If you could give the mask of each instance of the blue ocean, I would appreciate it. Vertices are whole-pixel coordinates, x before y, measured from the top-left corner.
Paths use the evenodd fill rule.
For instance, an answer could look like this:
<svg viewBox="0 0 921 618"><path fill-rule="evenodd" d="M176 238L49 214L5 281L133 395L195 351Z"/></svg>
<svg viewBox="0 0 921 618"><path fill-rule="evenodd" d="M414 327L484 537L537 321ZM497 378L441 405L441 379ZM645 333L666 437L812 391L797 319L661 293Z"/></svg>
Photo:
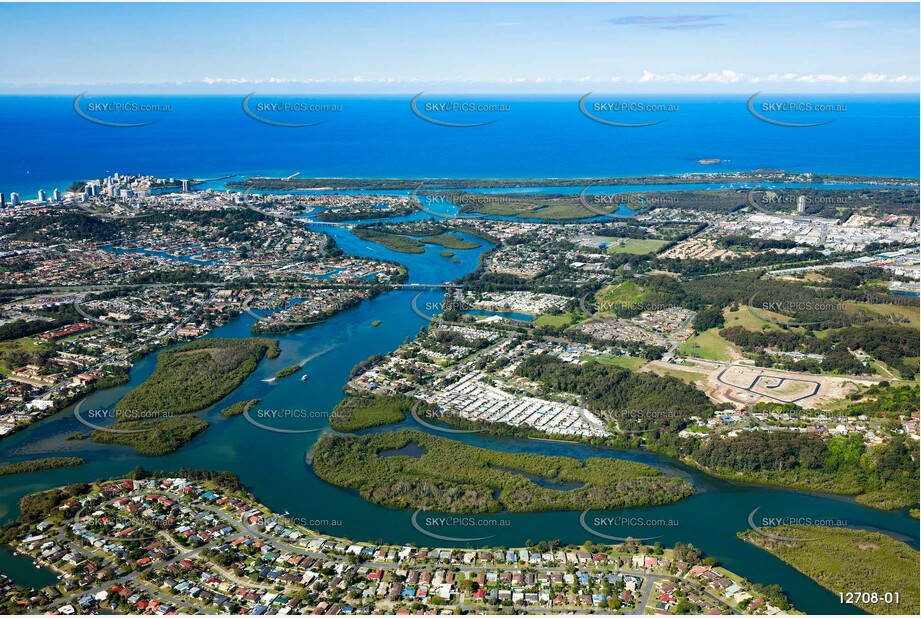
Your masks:
<svg viewBox="0 0 921 618"><path fill-rule="evenodd" d="M159 106L159 113L123 113L91 112L95 117L124 122L153 122L142 127L117 127L97 125L75 113L73 96L0 96L0 191L30 198L39 189L65 188L73 180L99 177L113 172L154 174L163 177L212 178L232 174L283 176L386 177L545 177L622 176L734 171L771 168L791 171L917 178L919 169L919 101L917 95L838 96L834 102L847 108L842 113L804 115L832 122L809 128L780 127L755 118L746 107L747 96L656 96L655 101L675 107L669 114L641 113L635 119L665 120L653 126L625 128L609 126L589 119L579 110L579 95L491 97L472 100L498 102L506 107L502 112L459 115L431 113L432 117L490 122L477 127L450 127L428 122L412 113L409 96L344 97L326 96L312 99L338 107L336 112L299 115L323 124L294 128L262 123L243 112L243 96L156 96L112 97L87 95L81 102L82 109L116 100ZM720 159L718 164L702 165L700 159Z"/></svg>

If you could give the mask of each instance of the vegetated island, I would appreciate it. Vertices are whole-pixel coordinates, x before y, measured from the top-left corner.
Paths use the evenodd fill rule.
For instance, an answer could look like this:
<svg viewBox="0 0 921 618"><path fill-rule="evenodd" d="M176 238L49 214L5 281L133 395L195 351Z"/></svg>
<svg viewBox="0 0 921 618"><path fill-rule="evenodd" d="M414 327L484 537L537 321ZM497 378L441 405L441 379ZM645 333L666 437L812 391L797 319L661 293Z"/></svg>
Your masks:
<svg viewBox="0 0 921 618"><path fill-rule="evenodd" d="M208 427L208 423L202 419L182 416L208 407L234 391L255 369L263 356L278 356L277 340L255 337L236 339L207 338L159 353L156 370L144 383L130 391L115 407L117 422L106 430L94 430L91 434L94 443L128 445L142 455L156 456L170 453L178 449Z"/></svg>
<svg viewBox="0 0 921 618"><path fill-rule="evenodd" d="M480 243L467 240L451 233L441 233L428 236L423 236L418 239L410 236L381 231L373 227L356 227L351 230L356 236L364 240L376 243L394 251L410 254L418 254L425 253L425 244L439 245L447 249L462 250L468 250L480 247Z"/></svg>
<svg viewBox="0 0 921 618"><path fill-rule="evenodd" d="M357 397L349 396L342 400L334 409L330 417L330 425L333 430L344 432L353 432L374 427L402 422L413 405L413 401L408 398L400 396L384 397Z"/></svg>
<svg viewBox="0 0 921 618"><path fill-rule="evenodd" d="M685 184L710 183L773 182L808 182L812 184L837 183L895 184L917 186L917 178L882 177L830 174L824 175L792 172L776 169L757 169L747 172L705 172L674 175L656 175L625 177L538 178L445 178L429 179L424 187L427 191L449 189L478 188L566 187ZM340 190L409 190L418 189L419 179L405 178L314 178L299 177L289 179L277 178L250 177L243 180L227 182L225 186L232 189L268 190L287 191L313 189Z"/></svg>
<svg viewBox="0 0 921 618"><path fill-rule="evenodd" d="M669 503L693 495L693 486L683 479L668 477L652 466L608 458L590 458L583 462L573 458L501 452L475 447L418 431L395 431L356 437L326 435L319 439L314 450L314 471L318 477L334 485L358 490L363 498L376 504L397 508L409 508L448 513L484 513L505 510L516 512L625 508Z"/></svg>
<svg viewBox="0 0 921 618"><path fill-rule="evenodd" d="M159 354L155 371L145 382L128 393L116 406L116 418L129 420L133 411L160 411L174 415L196 412L215 403L232 392L255 370L258 363L269 351L278 346L276 340L258 337L236 339L224 338L208 338L199 340Z"/></svg>
<svg viewBox="0 0 921 618"><path fill-rule="evenodd" d="M425 253L424 245L418 241L410 237L382 232L368 227L353 227L352 231L358 238L381 245L391 250L402 253L413 254Z"/></svg>
<svg viewBox="0 0 921 618"><path fill-rule="evenodd" d="M287 377L296 373L302 369L304 365L299 363L278 370L275 374L275 379L281 379Z"/></svg>
<svg viewBox="0 0 921 618"><path fill-rule="evenodd" d="M246 411L247 408L257 405L260 400L258 399L252 399L250 400L245 400L231 405L224 408L221 413L223 417L231 417L239 415Z"/></svg>
<svg viewBox="0 0 921 618"><path fill-rule="evenodd" d="M466 240L452 233L442 233L431 236L423 237L419 240L425 244L432 244L441 246L447 249L462 250L467 250L479 248L481 243Z"/></svg>
<svg viewBox="0 0 921 618"><path fill-rule="evenodd" d="M324 321L334 315L359 304L365 299L376 297L380 292L380 288L372 288L364 295L359 294L351 295L341 300L336 307L316 313L311 312L300 322L302 318L296 315L292 318L292 323L286 320L276 321L271 319L265 320L258 320L251 326L250 331L253 335L274 334L283 334L293 332ZM266 356L271 359L276 358L277 354L273 355L271 351Z"/></svg>
<svg viewBox="0 0 921 618"><path fill-rule="evenodd" d="M134 449L141 456L162 456L173 452L181 448L209 426L208 422L193 416L180 416L150 421L121 421L112 426L120 431L132 433L116 433L112 431L95 430L90 434L95 443L128 446Z"/></svg>
<svg viewBox="0 0 921 618"><path fill-rule="evenodd" d="M408 203L406 206L397 206L381 209L371 205L366 205L350 210L329 211L325 209L320 211L315 217L317 220L327 222L340 222L353 221L372 218L379 219L395 218L410 215L418 211L418 207Z"/></svg>
<svg viewBox="0 0 921 618"><path fill-rule="evenodd" d="M786 541L770 538L753 530L747 530L738 534L742 539L767 551L836 594L845 594L845 600L872 614L898 614L917 615L921 598L919 591L919 553L906 544L878 532L818 526L787 525L761 529L767 533L783 537L813 539L801 542ZM872 598L858 593L876 594L878 601L872 603ZM883 598L888 592L891 603L886 603ZM894 593L898 593L898 603L894 602Z"/></svg>
<svg viewBox="0 0 921 618"><path fill-rule="evenodd" d="M49 457L45 458L2 464L0 464L0 476L2 476L48 470L81 465L86 462L83 458L77 457Z"/></svg>
<svg viewBox="0 0 921 618"><path fill-rule="evenodd" d="M587 209L580 196L571 194L521 193L514 194L492 195L493 201L469 201L461 206L459 213L465 215L478 214L550 221L572 221L598 217L601 212L612 213L619 209L621 202L606 202ZM638 204L628 201L628 194L624 194L624 203L635 205L632 210L635 214Z"/></svg>

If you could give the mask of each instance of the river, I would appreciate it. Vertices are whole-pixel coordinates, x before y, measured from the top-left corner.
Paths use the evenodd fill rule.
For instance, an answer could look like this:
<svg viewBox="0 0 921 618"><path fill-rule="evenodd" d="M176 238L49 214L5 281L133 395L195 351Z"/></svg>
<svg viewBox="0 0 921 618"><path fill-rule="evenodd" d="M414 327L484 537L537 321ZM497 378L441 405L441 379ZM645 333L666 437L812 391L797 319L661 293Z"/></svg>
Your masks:
<svg viewBox="0 0 921 618"><path fill-rule="evenodd" d="M68 435L87 429L73 417L71 408L0 441L0 458L4 461L66 455L86 458L83 466L4 477L0 486L0 522L16 517L18 499L27 494L70 483L120 476L138 465L150 470L176 471L181 467L223 470L235 473L259 500L277 512L287 512L327 534L362 540L437 546L447 544L424 535L413 525L412 512L373 506L354 492L331 486L315 477L309 465L312 447L326 429L327 420L317 413L328 413L340 399L352 366L374 354L392 351L427 323L411 306L415 291L392 291L366 301L315 326L279 337L282 354L276 359L264 360L240 388L217 404L199 413L212 426L176 453L156 458L138 456L128 447L97 445L88 440L66 441ZM797 609L811 613L862 613L772 556L738 539L735 534L747 528L750 513L757 508L756 522L767 516L842 520L850 526L879 530L918 548L919 524L904 511L886 512L863 507L849 498L738 484L716 479L668 458L650 452L603 449L574 444L467 434L453 437L473 445L514 452L530 452L573 457L612 457L645 463L690 480L698 491L694 496L670 505L586 515L586 523L606 535L654 538L669 546L678 541L694 543L729 569L755 582L781 585ZM496 524L472 529L462 524L438 528L427 526L424 515L416 523L434 533L462 538L489 537L485 540L451 543L456 546L521 546L528 540L556 539L579 544L594 537L580 525L580 512L550 512L525 514L498 514L488 519ZM347 253L403 262L409 269L410 283L448 282L473 270L488 243L475 250L455 251L457 263L438 254L443 248L426 244L425 254L401 254L359 239L345 228L322 226ZM316 433L288 434L264 430L252 425L242 416L223 418L219 411L229 404L253 398L261 399L260 409L303 410L285 420L266 421L282 428L319 429ZM152 374L157 358L152 354L134 364L129 384L92 394L83 409L109 407ZM55 576L1 550L0 569L25 585L40 586L51 583ZM247 337L254 318L246 313L212 332L209 337ZM268 383L277 370L305 360L306 381L296 376ZM419 302L441 302L441 292L424 292ZM399 426L432 431L409 419ZM617 526L602 518L624 518Z"/></svg>

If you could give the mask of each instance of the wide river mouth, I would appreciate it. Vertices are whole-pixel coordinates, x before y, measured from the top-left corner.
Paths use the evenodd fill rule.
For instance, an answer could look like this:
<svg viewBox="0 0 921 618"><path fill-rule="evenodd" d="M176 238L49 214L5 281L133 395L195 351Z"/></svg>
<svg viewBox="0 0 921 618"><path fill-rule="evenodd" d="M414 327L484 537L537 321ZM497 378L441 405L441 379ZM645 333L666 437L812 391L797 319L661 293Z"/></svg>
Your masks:
<svg viewBox="0 0 921 618"><path fill-rule="evenodd" d="M323 432L300 434L277 433L253 426L242 416L223 418L219 410L233 403L258 397L265 408L329 411L339 402L352 366L376 353L387 354L428 322L412 309L414 297L437 304L442 298L441 291L391 291L371 299L302 331L279 336L281 357L263 362L238 390L200 414L212 426L179 451L157 458L138 456L128 447L97 445L88 440L66 440L69 435L86 429L72 415L71 408L0 441L0 461L10 461L60 455L84 457L84 466L5 477L0 485L0 522L16 517L21 496L54 487L122 475L139 466L156 471L177 471L182 467L234 472L254 495L269 508L311 521L321 533L364 541L379 540L439 548L446 544L425 535L412 525L412 511L383 508L367 502L355 493L329 485L314 476L309 460L313 445ZM690 498L667 505L587 514L585 519L597 532L624 537L655 537L668 547L676 542L692 543L733 571L754 582L782 585L796 608L809 613L862 613L839 602L838 597L763 551L736 538L736 533L747 529L749 516L757 509L757 519L776 517L846 520L848 526L878 530L918 548L918 524L905 511L887 512L861 506L851 498L748 485L715 479L674 460L644 450L628 451L568 443L466 434L440 434L408 418L401 425L375 428L374 432L410 428L501 451L565 456L574 458L611 457L644 463L692 481L697 493ZM536 513L496 515L511 522L478 535L466 530L437 529L431 532L452 536L489 536L488 540L452 544L456 546L524 546L526 541L561 539L564 543L605 542L581 526L579 512L553 511ZM457 262L439 256L440 246L427 246L424 254L401 254L358 238L345 228L323 227L347 253L403 262L409 269L411 283L448 282L472 271L488 243L477 249L456 252ZM149 355L135 364L128 384L92 394L85 404L86 409L110 407L153 372L157 355ZM25 585L48 585L54 577L5 550L0 551L0 569ZM247 337L255 318L244 313L230 323L211 332L209 337ZM310 379L266 382L276 371L306 359ZM327 427L325 416L303 415L276 421L279 427L305 429ZM613 527L606 522L613 517L633 523ZM553 489L570 489L556 484Z"/></svg>

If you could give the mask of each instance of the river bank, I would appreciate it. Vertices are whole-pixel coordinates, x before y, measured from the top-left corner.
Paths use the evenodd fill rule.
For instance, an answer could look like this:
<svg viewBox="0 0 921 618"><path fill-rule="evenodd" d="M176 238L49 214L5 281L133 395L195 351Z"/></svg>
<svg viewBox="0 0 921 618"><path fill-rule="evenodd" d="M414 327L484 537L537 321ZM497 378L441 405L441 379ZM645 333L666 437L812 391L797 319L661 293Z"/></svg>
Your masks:
<svg viewBox="0 0 921 618"><path fill-rule="evenodd" d="M391 352L429 322L411 310L416 291L390 291L356 305L308 329L279 336L281 355L276 359L264 359L236 391L196 415L212 425L180 450L162 457L141 457L126 447L99 445L65 438L84 427L69 412L49 417L0 443L0 454L7 462L51 455L84 457L83 467L36 472L0 486L0 519L5 522L16 515L18 500L26 494L74 482L125 474L138 465L154 471L188 467L233 471L257 498L275 511L332 522L323 533L363 540L385 539L394 543L428 543L431 539L412 525L412 512L371 505L356 493L330 485L315 477L308 461L318 436L328 431L328 415L340 400L352 367L373 354ZM800 573L734 536L747 528L748 515L758 507L765 516L834 516L847 519L850 525L882 531L917 547L918 523L901 512L878 512L845 498L721 481L662 455L644 451L473 434L456 438L469 445L506 452L564 456L581 460L604 457L647 464L694 484L697 494L675 504L611 511L628 524L595 529L603 534L658 538L665 546L689 541L750 581L782 585L797 608L814 613L839 613L853 609ZM479 256L492 245L457 253L459 264L440 258L438 246L426 246L425 254L400 254L361 240L345 228L326 227L346 253L400 261L408 267L410 283L449 282L475 269ZM556 539L577 545L594 536L580 525L579 513L569 512L501 513L511 524L493 529L489 545L522 546L529 539ZM109 408L153 373L156 359L152 354L135 363L127 384L93 394L86 407ZM259 398L263 408L290 411L279 418L261 420L271 428L302 433L283 433L254 426L243 414L227 418L220 414L228 405ZM208 337L248 338L255 318L244 313ZM310 380L265 382L281 369L306 359ZM422 291L420 301L442 302L443 292ZM410 428L433 432L408 418L400 425L376 429ZM461 536L470 530L439 528L435 534Z"/></svg>

